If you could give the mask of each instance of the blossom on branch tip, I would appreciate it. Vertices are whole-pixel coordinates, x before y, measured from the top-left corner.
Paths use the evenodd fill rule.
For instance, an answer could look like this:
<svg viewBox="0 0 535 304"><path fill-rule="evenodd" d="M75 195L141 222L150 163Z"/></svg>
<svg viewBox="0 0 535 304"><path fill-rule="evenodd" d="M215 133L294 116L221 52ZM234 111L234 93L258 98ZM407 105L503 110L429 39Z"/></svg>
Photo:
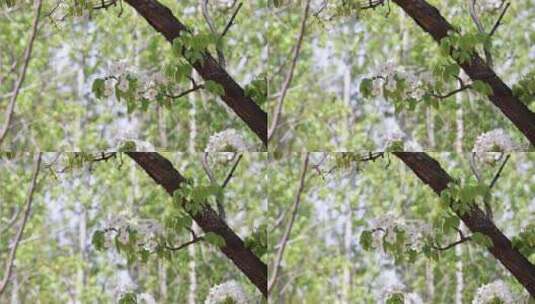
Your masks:
<svg viewBox="0 0 535 304"><path fill-rule="evenodd" d="M234 280L230 280L219 285L216 285L211 288L207 297L204 303L207 304L211 304L226 303L230 299L234 301L233 303L240 304L245 304L250 303L248 297L243 289L239 283Z"/></svg>
<svg viewBox="0 0 535 304"><path fill-rule="evenodd" d="M496 303L497 299L501 300L503 304L510 304L514 303L514 298L511 292L505 283L501 280L498 280L491 283L482 286L477 290L476 295L473 300L471 304L479 304Z"/></svg>
<svg viewBox="0 0 535 304"><path fill-rule="evenodd" d="M247 150L247 145L241 135L239 135L235 129L229 129L213 134L209 139L204 152L230 152L243 151Z"/></svg>

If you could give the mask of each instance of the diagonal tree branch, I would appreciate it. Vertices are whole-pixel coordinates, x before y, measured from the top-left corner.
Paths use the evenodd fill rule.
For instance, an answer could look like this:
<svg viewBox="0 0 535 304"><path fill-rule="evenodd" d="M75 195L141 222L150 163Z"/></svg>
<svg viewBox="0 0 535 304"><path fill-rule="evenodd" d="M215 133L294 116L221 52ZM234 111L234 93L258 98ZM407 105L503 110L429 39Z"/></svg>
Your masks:
<svg viewBox="0 0 535 304"><path fill-rule="evenodd" d="M267 265L258 258L250 249L246 247L240 238L218 215L211 207L205 205L201 211L195 214L190 214L196 222L206 233L213 232L222 237L225 241L225 246L220 248L223 253L234 262L234 263L263 294L267 299ZM173 166L171 162L158 153L153 152L149 153L133 152L128 152L127 155L135 161L156 183L160 185L172 196L174 191L180 188L185 179Z"/></svg>
<svg viewBox="0 0 535 304"><path fill-rule="evenodd" d="M535 266L524 256L519 251L513 247L511 242L496 226L493 222L477 205L473 204L470 211L463 214L456 213L473 233L478 232L483 234L490 238L492 242L492 246L488 248L491 254L501 262L511 273L526 289L533 296L535 296ZM419 178L423 182L432 188L435 193L439 194L448 188L448 183L454 182L453 180L437 161L425 153L418 153L397 152L393 153L404 162Z"/></svg>
<svg viewBox="0 0 535 304"><path fill-rule="evenodd" d="M291 216L286 226L282 237L278 244L278 248L275 259L273 267L273 274L272 274L268 284L268 294L270 293L274 286L277 280L280 266L286 246L288 242L290 235L295 219L297 215L298 208L300 204L301 198L302 193L304 188L306 172L308 167L309 157L308 153L305 154L300 176L300 180L299 184L292 207Z"/></svg>
<svg viewBox="0 0 535 304"><path fill-rule="evenodd" d="M199 73L204 80L211 80L223 86L224 90L223 100L248 126L263 142L267 147L267 113L262 110L250 97L246 96L242 87L234 81L224 68L222 68L214 58L206 51L203 55L203 59L192 63L193 68ZM170 42L177 38L184 31L189 31L186 26L179 21L172 13L170 9L155 0L124 0L130 5L142 16L143 16L154 29L159 32Z"/></svg>
<svg viewBox="0 0 535 304"><path fill-rule="evenodd" d="M473 81L479 80L484 82L492 88L492 92L488 97L528 139L532 145L535 145L535 114L514 95L512 91L481 57L475 52L470 61L464 62L456 61L459 65ZM448 31L456 31L453 27L440 13L436 8L428 3L424 0L392 0L397 4L410 16L414 19L419 26L432 36L435 41L440 42L440 40L448 36Z"/></svg>
<svg viewBox="0 0 535 304"><path fill-rule="evenodd" d="M37 181L37 177L39 173L40 169L41 159L41 153L37 153L34 162L34 166L32 176L30 184L26 198L26 205L23 218L22 219L9 254L8 258L6 262L4 276L0 283L0 296L4 292L6 288L10 278L13 268L14 261L16 256L16 252L23 235L24 229L30 215L32 205L33 197Z"/></svg>
<svg viewBox="0 0 535 304"><path fill-rule="evenodd" d="M273 116L272 120L271 125L268 131L268 141L271 139L278 126L279 120L282 114L282 109L285 97L292 81L295 69L297 63L306 29L306 23L308 18L311 0L308 0L305 5L301 22L300 29L295 47L293 49L293 54L291 64L285 78L284 82L282 86L281 92L274 110Z"/></svg>
<svg viewBox="0 0 535 304"><path fill-rule="evenodd" d="M16 102L18 96L23 82L25 78L27 69L30 61L34 42L37 34L38 28L37 28L41 10L42 4L42 0L36 0L35 5L35 16L33 20L31 32L29 38L28 43L25 50L22 68L16 83L7 108L6 116L3 127L0 131L0 145L1 145L6 136L9 129L13 114Z"/></svg>

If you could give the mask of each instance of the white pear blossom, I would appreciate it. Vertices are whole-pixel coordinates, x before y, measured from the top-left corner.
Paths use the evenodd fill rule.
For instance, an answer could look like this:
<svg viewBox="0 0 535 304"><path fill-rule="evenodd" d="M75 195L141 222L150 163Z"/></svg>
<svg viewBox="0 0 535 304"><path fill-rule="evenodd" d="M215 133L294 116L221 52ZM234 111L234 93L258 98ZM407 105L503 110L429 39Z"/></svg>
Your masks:
<svg viewBox="0 0 535 304"><path fill-rule="evenodd" d="M115 76L119 76L123 75L126 71L127 66L126 62L122 61L111 64L110 73Z"/></svg>
<svg viewBox="0 0 535 304"><path fill-rule="evenodd" d="M129 233L127 229L121 229L119 230L118 241L124 245L128 244L129 240Z"/></svg>
<svg viewBox="0 0 535 304"><path fill-rule="evenodd" d="M144 93L143 97L151 101L154 101L158 93L156 89L152 88L150 88Z"/></svg>
<svg viewBox="0 0 535 304"><path fill-rule="evenodd" d="M472 152L480 153L485 152L501 152L514 151L518 147L511 138L503 129L499 128L482 134L477 138Z"/></svg>
<svg viewBox="0 0 535 304"><path fill-rule="evenodd" d="M152 74L151 82L155 85L163 85L167 84L168 80L167 79L161 72L158 72L153 75Z"/></svg>
<svg viewBox="0 0 535 304"><path fill-rule="evenodd" d="M250 303L248 297L243 289L239 283L234 280L230 280L219 285L213 286L210 290L208 295L204 303L207 304L213 304L224 303L225 300L231 299L237 304L246 304Z"/></svg>
<svg viewBox="0 0 535 304"><path fill-rule="evenodd" d="M374 96L378 96L382 95L383 86L382 79L378 78L375 78L372 83L372 95Z"/></svg>
<svg viewBox="0 0 535 304"><path fill-rule="evenodd" d="M495 10L499 8L503 5L503 1L499 0L481 0L476 3L481 11L491 11Z"/></svg>
<svg viewBox="0 0 535 304"><path fill-rule="evenodd" d="M140 293L137 297L137 299L141 302L139 303L151 304L155 304L157 303L152 295L147 293Z"/></svg>
<svg viewBox="0 0 535 304"><path fill-rule="evenodd" d="M108 97L112 95L113 95L114 85L114 80L110 78L108 79L106 79L104 83L104 93L103 91L104 96Z"/></svg>
<svg viewBox="0 0 535 304"><path fill-rule="evenodd" d="M494 130L484 133L478 136L475 143L472 151L476 154L477 158L483 162L488 164L492 164L496 162L502 156L501 152L507 152L512 151L519 150L519 147L512 139L503 129L494 129Z"/></svg>
<svg viewBox="0 0 535 304"><path fill-rule="evenodd" d="M397 85L397 81L394 77L390 77L392 78L389 78L386 84L386 89L390 91L394 91L396 89Z"/></svg>
<svg viewBox="0 0 535 304"><path fill-rule="evenodd" d="M241 135L234 129L228 129L223 131L216 133L209 138L207 145L204 152L224 152L247 151L247 145Z"/></svg>
<svg viewBox="0 0 535 304"><path fill-rule="evenodd" d="M498 280L491 283L482 286L478 289L474 298L471 304L481 304L492 303L497 298L501 300L505 304L510 304L514 303L514 298L511 292L506 284L502 280Z"/></svg>
<svg viewBox="0 0 535 304"><path fill-rule="evenodd" d="M119 81L118 87L121 91L125 92L128 91L129 87L129 80L125 77L121 77Z"/></svg>

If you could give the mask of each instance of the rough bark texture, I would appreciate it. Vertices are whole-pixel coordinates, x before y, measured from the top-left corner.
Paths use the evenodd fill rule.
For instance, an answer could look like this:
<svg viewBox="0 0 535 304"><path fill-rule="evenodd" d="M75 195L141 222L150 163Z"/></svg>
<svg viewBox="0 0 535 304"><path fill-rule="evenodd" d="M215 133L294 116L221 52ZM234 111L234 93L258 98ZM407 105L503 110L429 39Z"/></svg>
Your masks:
<svg viewBox="0 0 535 304"><path fill-rule="evenodd" d="M483 212L478 206L474 205L469 212L462 215L458 214L461 219L472 232L477 232L482 233L490 238L493 244L489 250L515 277L526 289L531 295L535 297L535 265L531 264L518 250L514 249L510 241ZM439 194L448 187L448 183L452 182L452 178L445 172L437 161L425 153L418 153L396 152L395 155L399 158L426 184L432 188L435 193Z"/></svg>
<svg viewBox="0 0 535 304"><path fill-rule="evenodd" d="M204 80L211 80L216 82L223 86L225 93L222 97L223 101L236 113L263 142L267 147L267 113L262 110L251 98L246 96L243 90L207 51L202 60L192 64L195 69L201 76ZM170 42L171 42L180 35L182 31L187 31L186 26L173 16L172 12L166 7L155 0L124 0L130 5L142 16L143 16L154 29L159 32Z"/></svg>
<svg viewBox="0 0 535 304"><path fill-rule="evenodd" d="M516 126L528 138L532 145L535 145L535 114L515 96L510 88L505 84L479 55L475 54L469 62L462 63L458 61L458 63L461 67L472 80L479 80L488 84L492 89L492 93L488 97ZM438 42L443 38L447 36L448 31L454 31L452 26L440 13L437 9L423 0L392 0L397 4L410 16L415 20L417 24L427 32Z"/></svg>
<svg viewBox="0 0 535 304"><path fill-rule="evenodd" d="M267 265L260 260L252 251L245 247L243 241L234 232L217 214L213 209L206 205L201 212L191 215L197 224L206 232L213 232L224 238L225 242L225 246L220 248L223 253L234 262L234 263L262 293L267 298ZM175 190L177 190L185 179L173 166L171 162L157 153L144 153L130 152L126 153L151 176L154 181L163 187L171 196Z"/></svg>

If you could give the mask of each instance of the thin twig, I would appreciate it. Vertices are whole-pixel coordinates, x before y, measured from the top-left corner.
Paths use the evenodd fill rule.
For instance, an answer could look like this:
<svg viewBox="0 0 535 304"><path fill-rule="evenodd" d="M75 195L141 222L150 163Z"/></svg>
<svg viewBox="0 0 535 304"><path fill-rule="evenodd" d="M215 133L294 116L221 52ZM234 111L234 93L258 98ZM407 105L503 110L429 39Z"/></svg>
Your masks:
<svg viewBox="0 0 535 304"><path fill-rule="evenodd" d="M196 237L192 239L192 240L182 244L177 247L174 247L168 246L166 243L164 247L169 250L173 251L177 251L182 249L188 246L203 240L205 239L202 237Z"/></svg>
<svg viewBox="0 0 535 304"><path fill-rule="evenodd" d="M509 153L502 163L500 167L493 178L486 193L485 192L484 200L485 212L487 216L491 219L493 218L493 212L492 207L490 203L490 193L492 188L493 188L497 181L507 162L510 157Z"/></svg>
<svg viewBox="0 0 535 304"><path fill-rule="evenodd" d="M508 154L502 163L499 169L496 173L489 186L489 191L493 188L497 181L506 164L510 157L510 154Z"/></svg>
<svg viewBox="0 0 535 304"><path fill-rule="evenodd" d="M33 171L31 181L28 190L26 198L26 204L24 215L21 222L14 241L5 266L4 277L0 283L0 296L4 292L11 275L16 254L17 249L22 237L24 230L26 224L30 215L31 208L32 206L33 196L35 189L40 168L41 160L41 153L37 153L35 158Z"/></svg>
<svg viewBox="0 0 535 304"><path fill-rule="evenodd" d="M299 34L297 40L296 46L294 50L292 62L285 79L282 88L280 98L279 96L273 117L271 125L268 131L268 135L267 142L271 139L278 125L279 120L281 116L282 112L283 103L290 85L293 78L295 67L296 67L302 44L305 33L306 26L306 22L309 14L310 4L311 0L307 0L304 11Z"/></svg>
<svg viewBox="0 0 535 304"><path fill-rule="evenodd" d="M26 48L24 53L24 57L22 69L13 91L7 110L6 118L4 124L0 133L0 147L7 134L13 115L16 102L18 96L23 82L25 78L27 69L30 61L34 43L37 33L37 28L41 10L42 4L42 0L36 0L35 9L35 16L33 20L32 28Z"/></svg>
<svg viewBox="0 0 535 304"><path fill-rule="evenodd" d="M176 95L166 94L165 95L165 96L173 99L177 99L181 97L185 96L193 92L204 88L204 85L200 84L202 85L196 85L189 89Z"/></svg>
<svg viewBox="0 0 535 304"><path fill-rule="evenodd" d="M208 8L208 0L202 0L201 3L202 13L209 28L213 35L217 35L217 30L211 17ZM226 64L224 55L219 45L217 46L216 47L216 51L218 59L218 62L220 66L225 67Z"/></svg>
<svg viewBox="0 0 535 304"><path fill-rule="evenodd" d="M225 188L229 182L233 175L239 163L243 156L244 155L240 154L237 159L234 163L232 168L231 169L229 173L225 179L222 185L222 188Z"/></svg>
<svg viewBox="0 0 535 304"><path fill-rule="evenodd" d="M305 153L304 159L300 175L300 179L299 186L297 190L292 208L292 213L284 232L282 237L278 244L279 244L275 259L273 266L273 273L268 283L268 295L273 288L276 282L278 275L280 266L286 245L289 239L290 235L295 219L297 215L298 208L301 200L301 196L304 189L305 179L306 173L308 166L309 157L309 153Z"/></svg>
<svg viewBox="0 0 535 304"><path fill-rule="evenodd" d="M433 245L431 245L432 247L433 248L440 251L444 251L454 247L458 245L471 240L471 237L469 236L467 237L461 237L461 239L457 241L447 245L448 246L441 247Z"/></svg>
<svg viewBox="0 0 535 304"><path fill-rule="evenodd" d="M502 20L510 5L509 1L505 6L501 14L497 20L490 33L489 32L489 36L493 36L497 30L500 25Z"/></svg>
<svg viewBox="0 0 535 304"><path fill-rule="evenodd" d="M441 99L445 99L463 91L464 91L467 89L472 88L472 86L470 85L463 85L463 86L444 95L440 95L435 93L431 93L432 96Z"/></svg>
<svg viewBox="0 0 535 304"><path fill-rule="evenodd" d="M241 1L238 5L237 9L236 9L221 35L221 37L224 37L230 28L234 23L234 21L239 11L243 4Z"/></svg>

